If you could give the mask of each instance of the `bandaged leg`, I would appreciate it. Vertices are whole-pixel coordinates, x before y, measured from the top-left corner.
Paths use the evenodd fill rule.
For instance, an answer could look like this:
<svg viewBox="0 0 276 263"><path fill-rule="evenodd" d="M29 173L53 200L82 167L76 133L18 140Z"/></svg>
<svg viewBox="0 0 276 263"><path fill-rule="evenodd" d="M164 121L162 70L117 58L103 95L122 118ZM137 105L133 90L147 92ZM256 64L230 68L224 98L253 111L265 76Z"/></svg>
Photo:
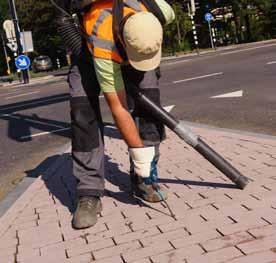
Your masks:
<svg viewBox="0 0 276 263"><path fill-rule="evenodd" d="M149 147L137 148L130 148L129 151L130 157L132 161L133 173L135 176L131 175L132 181L132 187L134 194L142 198L147 201L152 202L159 202L167 199L167 193L164 188L158 185L157 160L156 156L156 151L154 145Z"/></svg>

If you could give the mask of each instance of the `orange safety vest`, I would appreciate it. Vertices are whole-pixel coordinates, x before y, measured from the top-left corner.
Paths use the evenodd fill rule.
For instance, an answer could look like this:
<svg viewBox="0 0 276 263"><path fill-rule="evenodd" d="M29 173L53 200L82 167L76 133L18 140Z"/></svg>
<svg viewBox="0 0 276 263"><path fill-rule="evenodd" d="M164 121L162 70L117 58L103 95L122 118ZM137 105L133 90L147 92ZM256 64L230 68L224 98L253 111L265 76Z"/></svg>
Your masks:
<svg viewBox="0 0 276 263"><path fill-rule="evenodd" d="M113 38L112 21L112 10L113 0L105 0L94 3L91 9L85 14L83 18L83 22L84 28L88 36L88 46L90 50L94 57L112 60L120 64L124 62L116 46ZM134 13L144 11L148 11L143 4L136 0L124 0L124 11L123 15L124 17L131 13Z"/></svg>

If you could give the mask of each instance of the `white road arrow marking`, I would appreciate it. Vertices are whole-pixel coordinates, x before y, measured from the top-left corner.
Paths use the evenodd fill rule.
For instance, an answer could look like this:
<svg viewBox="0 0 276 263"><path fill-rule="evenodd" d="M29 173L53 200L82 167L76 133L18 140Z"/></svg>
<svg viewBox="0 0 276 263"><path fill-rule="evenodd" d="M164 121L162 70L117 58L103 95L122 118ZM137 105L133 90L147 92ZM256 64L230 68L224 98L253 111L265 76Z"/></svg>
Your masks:
<svg viewBox="0 0 276 263"><path fill-rule="evenodd" d="M171 106L167 106L163 107L164 110L168 112L169 112L176 106L174 105L169 105Z"/></svg>
<svg viewBox="0 0 276 263"><path fill-rule="evenodd" d="M265 64L268 64L266 65L276 64L276 61L272 61Z"/></svg>
<svg viewBox="0 0 276 263"><path fill-rule="evenodd" d="M238 97L242 97L243 95L243 91L241 90L239 91L228 93L223 94L215 96L209 97L212 98L227 98Z"/></svg>

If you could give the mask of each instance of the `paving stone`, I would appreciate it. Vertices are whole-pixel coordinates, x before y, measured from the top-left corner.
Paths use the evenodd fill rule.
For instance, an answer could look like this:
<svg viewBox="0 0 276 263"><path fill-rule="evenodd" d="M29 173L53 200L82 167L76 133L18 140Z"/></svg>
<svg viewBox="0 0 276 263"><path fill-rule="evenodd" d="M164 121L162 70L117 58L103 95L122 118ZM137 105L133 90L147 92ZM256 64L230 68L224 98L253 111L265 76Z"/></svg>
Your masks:
<svg viewBox="0 0 276 263"><path fill-rule="evenodd" d="M257 262L268 263L272 263L276 262L276 255L275 251L267 250L269 251L260 252L247 255L242 256L231 260L231 263L248 263Z"/></svg>
<svg viewBox="0 0 276 263"><path fill-rule="evenodd" d="M243 255L239 250L234 247L229 247L222 249L207 253L198 256L188 257L187 260L188 263L201 263L209 262L216 263L229 261L234 259L242 255Z"/></svg>
<svg viewBox="0 0 276 263"><path fill-rule="evenodd" d="M160 240L160 241L150 245L150 246L145 247L138 249L130 251L123 252L122 256L126 262L129 262L142 259L145 258L169 251L173 249L169 242Z"/></svg>
<svg viewBox="0 0 276 263"><path fill-rule="evenodd" d="M40 176L0 220L0 262L14 262L14 256L17 252L18 262L54 262L94 262L98 263L129 262L133 263L192 262L229 262L233 263L258 262L276 262L275 256L276 192L276 140L266 139L221 131L194 128L196 132L217 151L247 176L254 179L243 191L233 188L233 184L221 173L190 147L168 130L168 140L161 144L161 156L159 166L160 181L169 191L168 202L177 220L172 219L166 206L161 203L151 204L132 197L129 193L129 181L128 172L129 168L127 148L121 139L106 137L106 142L107 194L102 200L104 208L95 226L84 230L74 230L71 225L72 215L72 205L75 183L74 179L70 174L70 156L64 158L64 164L53 169L55 176L47 176L47 183ZM117 130L109 129L108 133L114 137L118 135ZM62 175L66 169L66 176Z"/></svg>
<svg viewBox="0 0 276 263"><path fill-rule="evenodd" d="M230 235L221 237L214 239L209 240L201 243L202 247L208 252L216 250L227 247L234 246L238 244L244 243L256 239L249 234L245 232L240 232Z"/></svg>
<svg viewBox="0 0 276 263"><path fill-rule="evenodd" d="M125 252L126 251L132 251L142 247L138 241L133 241L131 242L114 246L105 249L97 250L99 251L94 251L93 254L96 260L98 260L104 258L108 258L113 256L117 256Z"/></svg>
<svg viewBox="0 0 276 263"><path fill-rule="evenodd" d="M276 235L276 224L272 224L274 225L268 225L264 227L261 227L250 229L248 232L258 239L264 237L270 236L272 235Z"/></svg>
<svg viewBox="0 0 276 263"><path fill-rule="evenodd" d="M168 263L168 262L172 263L185 262L185 260L187 257L191 257L200 255L204 253L204 251L200 246L196 245L191 245L193 246L187 246L187 247L169 251L169 252L158 254L160 255L151 256L151 260L155 263Z"/></svg>
<svg viewBox="0 0 276 263"><path fill-rule="evenodd" d="M67 251L69 257L71 257L89 252L100 250L103 250L103 248L113 247L115 245L112 239L110 238L106 238L108 239L105 239L93 242L87 244L83 244L69 248Z"/></svg>
<svg viewBox="0 0 276 263"><path fill-rule="evenodd" d="M195 244L201 243L205 241L205 242L212 239L221 237L221 236L218 232L214 230L210 230L206 229L206 230L192 235L179 238L171 241L172 245L176 248L181 248L189 246Z"/></svg>
<svg viewBox="0 0 276 263"><path fill-rule="evenodd" d="M87 254L80 255L75 257L70 258L65 260L64 263L66 262L67 263L88 263L92 262L93 258L92 260L92 256L91 253L87 253Z"/></svg>
<svg viewBox="0 0 276 263"><path fill-rule="evenodd" d="M121 235L114 236L114 241L115 239L116 244L121 244L136 240L142 239L147 237L159 235L160 233L160 232L157 227L152 227L150 228L141 230L133 232L126 233Z"/></svg>
<svg viewBox="0 0 276 263"><path fill-rule="evenodd" d="M236 246L244 252L244 253L249 254L251 253L263 251L271 249L276 251L276 235L271 235L273 236L262 237L256 240L254 240L241 244L240 244Z"/></svg>

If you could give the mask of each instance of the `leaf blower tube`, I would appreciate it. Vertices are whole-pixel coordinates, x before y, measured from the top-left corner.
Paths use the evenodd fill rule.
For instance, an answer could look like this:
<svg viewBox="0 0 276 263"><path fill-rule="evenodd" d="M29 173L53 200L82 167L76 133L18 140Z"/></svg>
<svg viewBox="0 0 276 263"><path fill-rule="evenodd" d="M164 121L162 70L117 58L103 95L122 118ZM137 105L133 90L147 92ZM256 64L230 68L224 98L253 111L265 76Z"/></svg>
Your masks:
<svg viewBox="0 0 276 263"><path fill-rule="evenodd" d="M230 180L236 184L239 189L244 189L249 182L249 178L244 176L228 162L211 148L205 142L192 132L190 128L186 126L183 122L176 120L173 116L157 105L146 96L139 90L134 88L135 89L131 89L132 95L140 105L150 112L157 119L173 131L182 139L191 146L211 163L219 170L227 176Z"/></svg>
<svg viewBox="0 0 276 263"><path fill-rule="evenodd" d="M74 19L69 13L68 11L70 10L71 6L71 1L67 0L58 1L50 0L56 10L56 19L57 29L59 34L64 42L64 46L70 50L74 56L80 56L82 51L82 44L83 40L81 36L81 29Z"/></svg>

